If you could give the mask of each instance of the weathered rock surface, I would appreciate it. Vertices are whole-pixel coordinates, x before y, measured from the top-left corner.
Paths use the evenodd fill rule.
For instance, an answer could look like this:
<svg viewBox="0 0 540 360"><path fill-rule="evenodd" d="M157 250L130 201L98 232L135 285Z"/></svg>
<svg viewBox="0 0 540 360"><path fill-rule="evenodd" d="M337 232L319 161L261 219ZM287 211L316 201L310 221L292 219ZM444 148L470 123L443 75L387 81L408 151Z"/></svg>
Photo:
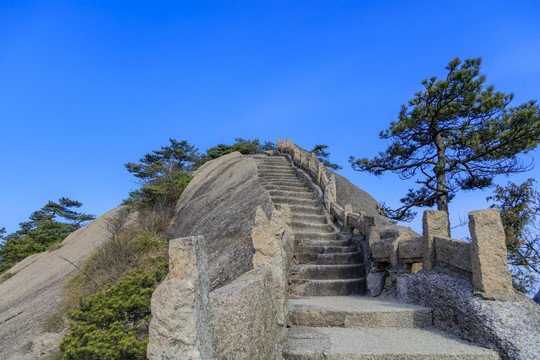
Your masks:
<svg viewBox="0 0 540 360"><path fill-rule="evenodd" d="M57 311L62 301L62 284L77 268L62 258L67 259L78 266L101 245L109 239L110 234L107 229L107 220L119 215L121 208L117 208L110 211L68 236L62 243L63 247L51 252L45 252L28 257L9 270L14 275L0 286L0 358L6 360L33 360L51 353L56 350L65 332L55 333L50 333L43 330L43 326L51 314Z"/></svg>
<svg viewBox="0 0 540 360"><path fill-rule="evenodd" d="M278 330L275 315L275 305L273 277L271 267L259 267L244 274L232 282L210 293L211 309L211 323L213 330L213 343L215 359L235 359L239 360L266 359L271 359Z"/></svg>
<svg viewBox="0 0 540 360"><path fill-rule="evenodd" d="M152 360L168 360L172 359L181 360L208 360L213 358L209 303L209 283L207 271L207 260L204 237L200 236L172 239L169 243L169 261L170 269L169 273L162 283L157 287L153 295L151 304L152 318L149 328L149 344L147 350L147 357Z"/></svg>
<svg viewBox="0 0 540 360"><path fill-rule="evenodd" d="M469 282L447 275L432 273L407 274L398 278L398 298L407 302L432 308L434 325L440 329L448 331L483 346L494 349L504 359L537 359L540 352L540 313L537 305L530 299L522 295L517 297L518 301L489 301L473 295L473 287Z"/></svg>
<svg viewBox="0 0 540 360"><path fill-rule="evenodd" d="M251 232L255 217L257 207L261 206L266 215L270 216L274 207L269 194L258 178L255 160L251 157L235 152L209 162L196 171L193 178L183 193L177 205L176 213L168 233L169 239L199 235L203 235L207 242L210 286L212 290L229 283L242 274L252 269L252 258L254 251L252 243Z"/></svg>

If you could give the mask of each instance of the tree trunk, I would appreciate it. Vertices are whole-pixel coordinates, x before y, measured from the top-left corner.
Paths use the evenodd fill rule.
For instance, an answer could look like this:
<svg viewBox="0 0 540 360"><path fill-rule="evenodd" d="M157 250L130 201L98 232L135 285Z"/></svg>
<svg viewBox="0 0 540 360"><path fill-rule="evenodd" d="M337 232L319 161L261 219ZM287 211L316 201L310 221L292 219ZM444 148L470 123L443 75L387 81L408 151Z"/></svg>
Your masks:
<svg viewBox="0 0 540 360"><path fill-rule="evenodd" d="M437 209L441 210L446 212L449 225L448 199L448 192L446 184L446 176L445 169L446 165L445 148L441 135L437 134L435 138L435 142L437 149L438 160L435 170L437 181L437 188L436 197ZM447 233L450 234L450 225Z"/></svg>

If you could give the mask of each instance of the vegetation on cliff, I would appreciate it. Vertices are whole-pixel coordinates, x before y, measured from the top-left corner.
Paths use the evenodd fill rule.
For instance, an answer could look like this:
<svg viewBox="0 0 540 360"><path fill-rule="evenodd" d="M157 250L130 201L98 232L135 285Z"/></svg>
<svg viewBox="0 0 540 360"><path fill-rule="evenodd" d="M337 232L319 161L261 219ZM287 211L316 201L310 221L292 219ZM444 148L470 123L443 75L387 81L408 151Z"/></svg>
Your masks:
<svg viewBox="0 0 540 360"><path fill-rule="evenodd" d="M448 203L455 195L458 190L482 189L493 185L495 175L515 173L530 169L517 155L528 152L537 147L540 140L540 110L534 100L515 107L509 107L514 95L494 91L494 87L485 85L486 77L480 73L481 58L469 59L462 62L457 58L448 63L446 79L439 80L435 77L421 81L425 91L418 92L408 105L403 105L396 122L391 122L389 129L381 132L380 137L391 141L390 146L373 159L349 159L353 169L380 175L388 171L398 173L402 179L415 178L420 188L410 190L401 200L403 205L397 209L385 208L385 212L391 219L410 221L416 214L411 209L415 207L430 207L437 205L438 210L448 211Z"/></svg>
<svg viewBox="0 0 540 360"><path fill-rule="evenodd" d="M488 200L495 200L494 206L500 210L506 237L506 244L508 252L508 261L513 278L514 286L519 290L525 293L534 293L540 276L540 193L533 185L537 182L533 179L529 179L520 185L510 182L505 186L497 186L493 196L488 197Z"/></svg>
<svg viewBox="0 0 540 360"><path fill-rule="evenodd" d="M38 211L33 212L30 216L28 221L20 223L20 230L5 236L5 228L0 229L0 240L4 240L0 245L0 272L3 272L10 268L23 259L33 254L45 251L49 246L60 243L70 234L78 229L87 222L96 218L92 215L77 212L73 209L82 207L82 203L63 197L57 202L50 201Z"/></svg>
<svg viewBox="0 0 540 360"><path fill-rule="evenodd" d="M151 274L140 271L136 271L119 282L81 300L77 309L68 312L68 318L74 321L70 326L71 333L65 336L60 346L64 359L77 360L87 360L96 359L111 360L124 359L134 360L146 358L146 349L148 342L148 327L151 319L150 304L152 293L167 273L166 264L161 266Z"/></svg>

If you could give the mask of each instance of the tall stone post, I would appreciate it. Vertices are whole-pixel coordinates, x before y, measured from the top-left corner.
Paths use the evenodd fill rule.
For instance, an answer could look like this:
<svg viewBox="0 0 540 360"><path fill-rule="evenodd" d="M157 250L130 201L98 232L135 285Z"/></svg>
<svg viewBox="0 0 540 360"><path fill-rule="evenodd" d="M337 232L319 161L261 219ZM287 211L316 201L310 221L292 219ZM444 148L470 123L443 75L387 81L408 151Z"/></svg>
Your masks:
<svg viewBox="0 0 540 360"><path fill-rule="evenodd" d="M512 280L507 261L507 250L505 242L505 234L501 219L499 210L495 208L469 212L469 227L472 239L471 256L471 264L473 275L473 285L477 291L490 295L495 295L499 294L508 295L513 295L513 291Z"/></svg>
<svg viewBox="0 0 540 360"><path fill-rule="evenodd" d="M434 237L450 237L449 230L448 214L444 211L438 210L425 210L423 216L423 220L424 260L424 270L431 270L435 265L435 260Z"/></svg>
<svg viewBox="0 0 540 360"><path fill-rule="evenodd" d="M344 207L344 222L343 226L346 231L349 231L350 229L350 225L348 221L348 217L350 213L351 214L353 209L351 204L346 204Z"/></svg>
<svg viewBox="0 0 540 360"><path fill-rule="evenodd" d="M300 162L299 166L301 169L305 169L306 157L306 152L302 150L299 151L300 155Z"/></svg>
<svg viewBox="0 0 540 360"><path fill-rule="evenodd" d="M282 146L283 146L282 142L280 138L278 138L277 141L277 149L278 151L282 151Z"/></svg>
<svg viewBox="0 0 540 360"><path fill-rule="evenodd" d="M149 342L147 350L147 357L151 360L168 360L172 359L185 360L213 360L212 338L209 314L209 286L207 258L204 236L194 236L192 237L172 239L169 243L169 257L170 271L163 283L158 286L152 296L151 305L152 318L149 328Z"/></svg>
<svg viewBox="0 0 540 360"><path fill-rule="evenodd" d="M291 154L291 140L290 138L285 140L285 152Z"/></svg>
<svg viewBox="0 0 540 360"><path fill-rule="evenodd" d="M326 186L324 192L324 200L325 208L330 215L331 211L331 205L332 203L337 201L337 198L336 183L334 175L331 175L327 185Z"/></svg>
<svg viewBox="0 0 540 360"><path fill-rule="evenodd" d="M325 168L319 161L317 164L318 169L317 170L317 183L320 187L324 187L322 185L322 177L324 172L325 174Z"/></svg>
<svg viewBox="0 0 540 360"><path fill-rule="evenodd" d="M288 264L289 255L283 245L282 238L293 233L290 229L291 217L290 207L286 204L281 205L283 211L273 210L270 221L260 206L257 208L255 222L251 232L252 239L255 252L252 261L254 268L268 266L271 270L273 275L274 289L274 293L277 307L276 310L276 318L278 325L287 326L287 302L288 280L289 271Z"/></svg>

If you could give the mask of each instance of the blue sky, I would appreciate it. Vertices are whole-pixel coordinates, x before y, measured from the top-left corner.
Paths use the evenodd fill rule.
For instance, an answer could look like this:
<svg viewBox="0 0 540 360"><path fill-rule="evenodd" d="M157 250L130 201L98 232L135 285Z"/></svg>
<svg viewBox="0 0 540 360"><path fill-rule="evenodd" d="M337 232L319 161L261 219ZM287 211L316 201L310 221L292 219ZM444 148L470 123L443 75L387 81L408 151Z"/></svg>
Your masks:
<svg viewBox="0 0 540 360"><path fill-rule="evenodd" d="M395 205L413 183L400 181L396 174L379 177L352 171L347 162L348 156L371 157L387 147L377 134L398 116L399 108L421 89L420 81L431 76L444 76L444 66L453 58L483 57L483 72L498 91L515 93L514 105L540 97L540 2L536 1L189 1L3 1L0 6L0 223L9 232L17 230L18 224L48 201L64 196L83 202L85 212L100 215L118 204L136 185L123 165L167 143L169 138L185 139L203 150L220 143L232 143L235 137L268 139L289 138L306 149L318 144L329 144L333 161L345 166L341 173L380 201ZM465 217L468 211L488 207L485 198L490 192L460 193L451 205L452 218ZM540 175L538 164L532 172L509 178L517 182ZM411 226L419 232L421 224L416 220ZM508 179L500 177L497 182L504 184Z"/></svg>

